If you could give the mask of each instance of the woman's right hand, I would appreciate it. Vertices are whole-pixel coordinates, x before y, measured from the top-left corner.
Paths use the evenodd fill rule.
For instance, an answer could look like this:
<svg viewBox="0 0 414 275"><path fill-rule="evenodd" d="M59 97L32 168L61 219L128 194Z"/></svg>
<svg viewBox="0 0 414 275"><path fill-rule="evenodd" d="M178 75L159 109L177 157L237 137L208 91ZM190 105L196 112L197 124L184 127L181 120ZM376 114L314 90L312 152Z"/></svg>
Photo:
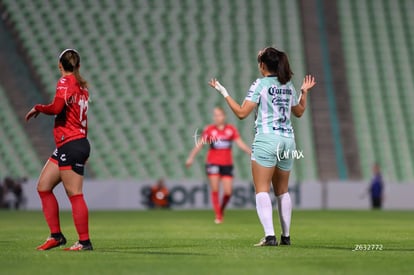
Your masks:
<svg viewBox="0 0 414 275"><path fill-rule="evenodd" d="M228 97L229 95L225 87L221 85L219 81L216 79L214 78L209 81L209 85L213 88L215 88L219 93L223 95L224 98Z"/></svg>
<svg viewBox="0 0 414 275"><path fill-rule="evenodd" d="M29 121L32 117L36 118L39 114L40 112L36 110L34 109L36 108L33 108L26 114L25 119L27 121Z"/></svg>
<svg viewBox="0 0 414 275"><path fill-rule="evenodd" d="M186 161L185 166L186 164L186 168L188 168L192 165L193 161L193 159L192 158L188 158Z"/></svg>

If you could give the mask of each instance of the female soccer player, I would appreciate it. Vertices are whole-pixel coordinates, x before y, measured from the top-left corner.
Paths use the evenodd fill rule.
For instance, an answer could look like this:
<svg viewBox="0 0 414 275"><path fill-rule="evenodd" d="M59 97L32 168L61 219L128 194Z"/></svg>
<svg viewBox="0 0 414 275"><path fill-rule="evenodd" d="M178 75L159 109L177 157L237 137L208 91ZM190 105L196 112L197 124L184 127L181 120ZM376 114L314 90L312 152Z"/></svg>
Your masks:
<svg viewBox="0 0 414 275"><path fill-rule="evenodd" d="M55 96L53 102L48 105L35 105L26 115L26 121L43 113L49 115L56 115L54 127L54 137L57 148L46 163L39 177L37 188L41 200L43 212L51 233L44 244L37 247L38 250L46 250L66 244L66 240L60 229L59 210L58 203L52 190L62 181L72 206L73 220L80 240L66 250L93 250L89 237L88 220L88 209L82 194L84 166L90 154L90 145L87 139L87 116L89 95L87 82L82 78L79 72L80 64L80 57L77 51L72 49L66 49L59 56L58 67L62 76L57 83Z"/></svg>
<svg viewBox="0 0 414 275"><path fill-rule="evenodd" d="M293 165L293 160L291 154L296 148L290 117L292 112L296 117L301 117L306 108L307 96L308 92L316 83L314 77L309 75L305 76L301 89L302 93L298 100L294 87L290 81L293 74L291 71L287 56L285 53L271 47L267 47L259 52L257 61L259 70L263 77L256 80L251 86L244 101L241 106L229 95L227 91L215 78L208 83L223 95L228 105L239 119L245 119L257 106L255 126L256 133L252 148L251 162L253 178L256 194L256 204L257 212L266 236L255 246L274 246L278 245L273 226L272 205L269 194L271 181L278 201L279 214L282 230L280 245L290 245L290 226L292 205L288 190L289 173Z"/></svg>
<svg viewBox="0 0 414 275"><path fill-rule="evenodd" d="M216 107L213 112L213 116L214 124L206 126L202 134L201 139L198 140L195 146L190 153L186 162L187 167L191 166L197 153L201 150L204 144L209 144L210 148L207 155L206 164L206 172L210 183L212 204L215 212L215 223L219 224L223 222L223 216L225 208L230 199L232 192L233 177L232 142L234 141L238 146L241 149L249 155L251 152L250 148L243 142L236 128L232 125L226 123L226 115L224 110L220 107ZM221 203L219 201L219 187L220 181L222 182L224 191L223 197Z"/></svg>

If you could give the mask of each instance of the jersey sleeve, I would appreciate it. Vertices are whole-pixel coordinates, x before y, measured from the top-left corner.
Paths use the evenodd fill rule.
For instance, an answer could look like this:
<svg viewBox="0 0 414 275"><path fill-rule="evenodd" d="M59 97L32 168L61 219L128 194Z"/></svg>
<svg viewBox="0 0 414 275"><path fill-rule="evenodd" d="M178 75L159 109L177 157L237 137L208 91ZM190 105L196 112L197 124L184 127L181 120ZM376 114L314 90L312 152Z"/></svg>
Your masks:
<svg viewBox="0 0 414 275"><path fill-rule="evenodd" d="M245 99L245 100L250 101L257 103L259 103L260 99L260 79L256 79L258 80L254 81L250 87Z"/></svg>
<svg viewBox="0 0 414 275"><path fill-rule="evenodd" d="M298 105L299 103L299 96L293 85L291 85L292 94L291 101L291 105L292 107Z"/></svg>
<svg viewBox="0 0 414 275"><path fill-rule="evenodd" d="M68 95L68 89L70 84L68 79L64 77L63 77L61 78L60 78L56 86L56 91L55 96L52 103L47 105L37 104L34 108L38 111L45 114L50 115L56 115L60 113L63 109L67 102L67 98L71 95Z"/></svg>
<svg viewBox="0 0 414 275"><path fill-rule="evenodd" d="M56 91L55 98L61 98L66 101L69 96L67 93L68 93L68 89L70 84L68 79L64 77L62 77L58 82L56 86Z"/></svg>
<svg viewBox="0 0 414 275"><path fill-rule="evenodd" d="M34 108L35 110L48 115L56 115L60 113L63 109L65 105L65 101L64 99L59 97L55 97L52 103L48 105L37 104Z"/></svg>

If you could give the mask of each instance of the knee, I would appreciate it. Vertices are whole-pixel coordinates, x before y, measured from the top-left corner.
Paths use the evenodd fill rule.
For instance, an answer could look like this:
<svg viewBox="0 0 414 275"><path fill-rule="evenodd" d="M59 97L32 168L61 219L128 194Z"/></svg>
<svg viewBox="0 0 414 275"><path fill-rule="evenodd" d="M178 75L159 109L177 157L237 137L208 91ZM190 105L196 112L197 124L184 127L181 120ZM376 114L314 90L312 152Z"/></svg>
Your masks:
<svg viewBox="0 0 414 275"><path fill-rule="evenodd" d="M274 192L276 196L280 196L286 193L288 193L288 189L287 187L285 188L275 189L275 190Z"/></svg>
<svg viewBox="0 0 414 275"><path fill-rule="evenodd" d="M52 192L52 190L48 189L37 188L37 192L40 193L47 193Z"/></svg>
<svg viewBox="0 0 414 275"><path fill-rule="evenodd" d="M70 197L81 194L83 193L82 188L82 183L80 182L75 182L67 181L68 180L64 181L63 180L65 191L68 197Z"/></svg>
<svg viewBox="0 0 414 275"><path fill-rule="evenodd" d="M82 194L82 191L80 190L75 190L67 189L65 190L67 195L69 198L73 196Z"/></svg>
<svg viewBox="0 0 414 275"><path fill-rule="evenodd" d="M210 185L211 191L214 192L218 192L219 191L219 187L215 185Z"/></svg>
<svg viewBox="0 0 414 275"><path fill-rule="evenodd" d="M53 187L46 181L42 179L39 179L38 183L37 184L37 191L40 192L51 192L53 189Z"/></svg>

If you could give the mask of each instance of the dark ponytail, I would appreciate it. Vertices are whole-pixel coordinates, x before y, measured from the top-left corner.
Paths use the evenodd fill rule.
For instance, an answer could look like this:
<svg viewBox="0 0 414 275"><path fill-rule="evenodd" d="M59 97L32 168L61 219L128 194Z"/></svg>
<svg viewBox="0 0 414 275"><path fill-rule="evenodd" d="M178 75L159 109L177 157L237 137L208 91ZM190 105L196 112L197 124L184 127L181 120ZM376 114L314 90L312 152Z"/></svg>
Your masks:
<svg viewBox="0 0 414 275"><path fill-rule="evenodd" d="M266 66L269 72L276 75L278 79L281 84L285 84L291 80L293 73L290 68L290 66L287 55L283 52L276 49L272 47L267 47L259 52L258 57L258 63L264 63Z"/></svg>
<svg viewBox="0 0 414 275"><path fill-rule="evenodd" d="M76 50L72 49L66 49L61 53L59 57L59 61L62 65L63 69L67 72L72 72L76 79L80 87L84 88L88 88L88 84L86 80L81 76L79 71L80 65L80 56L78 52Z"/></svg>

